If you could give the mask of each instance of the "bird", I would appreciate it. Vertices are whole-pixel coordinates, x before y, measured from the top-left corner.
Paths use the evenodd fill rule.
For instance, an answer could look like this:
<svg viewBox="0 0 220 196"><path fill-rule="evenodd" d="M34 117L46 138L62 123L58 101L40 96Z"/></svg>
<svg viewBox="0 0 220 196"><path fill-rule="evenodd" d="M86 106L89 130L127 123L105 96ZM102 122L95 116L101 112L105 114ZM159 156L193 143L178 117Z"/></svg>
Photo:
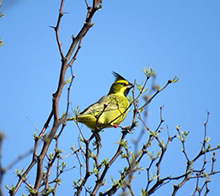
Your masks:
<svg viewBox="0 0 220 196"><path fill-rule="evenodd" d="M134 85L117 73L113 72L114 77L115 75L115 80L113 84L111 86L109 92L106 96L101 97L98 101L89 106L76 116L68 118L67 121L69 121L73 120L80 123L84 124L93 131L98 130L102 130L103 128L116 127L121 123L122 123L126 116L128 112L129 106L129 101L127 97L128 93L129 93L130 89L134 87Z"/></svg>

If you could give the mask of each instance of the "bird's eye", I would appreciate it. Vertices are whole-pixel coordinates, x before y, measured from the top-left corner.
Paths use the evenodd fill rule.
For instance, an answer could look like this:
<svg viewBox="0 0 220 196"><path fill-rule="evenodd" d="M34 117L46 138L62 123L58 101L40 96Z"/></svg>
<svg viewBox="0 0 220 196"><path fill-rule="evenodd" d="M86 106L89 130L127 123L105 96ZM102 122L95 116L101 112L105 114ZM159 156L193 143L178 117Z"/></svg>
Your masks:
<svg viewBox="0 0 220 196"><path fill-rule="evenodd" d="M121 85L126 86L128 85L125 83L120 83Z"/></svg>

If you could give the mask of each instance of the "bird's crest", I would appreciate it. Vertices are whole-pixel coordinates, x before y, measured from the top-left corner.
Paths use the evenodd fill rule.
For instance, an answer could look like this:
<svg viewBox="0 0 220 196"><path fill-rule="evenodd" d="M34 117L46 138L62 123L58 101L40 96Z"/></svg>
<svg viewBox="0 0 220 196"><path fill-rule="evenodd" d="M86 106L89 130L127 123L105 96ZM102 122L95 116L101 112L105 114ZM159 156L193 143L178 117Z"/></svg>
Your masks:
<svg viewBox="0 0 220 196"><path fill-rule="evenodd" d="M120 80L126 80L126 79L122 77L122 76L117 73L113 71L114 72L112 72L115 77L115 81Z"/></svg>

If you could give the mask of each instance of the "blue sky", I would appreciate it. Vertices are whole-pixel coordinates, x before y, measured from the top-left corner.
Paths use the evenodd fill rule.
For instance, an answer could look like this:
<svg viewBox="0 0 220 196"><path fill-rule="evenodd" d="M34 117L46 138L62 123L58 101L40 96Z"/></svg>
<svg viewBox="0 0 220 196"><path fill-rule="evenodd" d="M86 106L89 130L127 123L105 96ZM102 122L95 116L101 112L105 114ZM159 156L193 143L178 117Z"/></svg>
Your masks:
<svg viewBox="0 0 220 196"><path fill-rule="evenodd" d="M175 125L181 125L182 129L190 131L188 142L188 150L193 156L198 150L203 137L203 124L206 119L206 109L211 113L208 125L208 134L211 138L211 144L218 145L220 138L219 127L220 109L219 102L220 98L219 89L220 80L219 76L220 70L219 62L220 46L220 23L219 0L203 1L147 0L136 1L132 0L110 1L103 1L103 9L96 14L93 20L95 24L83 41L82 47L73 68L75 76L71 95L72 107L76 108L78 104L82 110L108 92L110 86L114 79L111 72L116 71L132 82L136 79L140 83L145 79L142 70L149 65L157 72L157 83L164 85L167 80L173 78L175 74L180 78L179 82L170 86L156 97L149 107L149 113L148 124L153 128L157 125L159 118L159 107L163 105L164 131L168 125L171 135L176 134ZM0 128L6 135L3 148L3 163L5 167L17 156L24 153L33 146L32 134L36 131L33 125L27 118L31 119L40 130L51 110L52 93L56 90L60 66L60 58L54 32L49 26L55 26L57 20L59 5L59 1L29 1L25 0L17 1L8 0L2 3L2 11L5 15L0 21L0 36L6 45L0 48L1 69L0 76L0 87L1 91L0 104L1 111ZM86 12L85 1L66 1L64 11L69 13L63 17L60 34L65 54L71 42L71 34L76 35L83 24ZM61 138L61 147L68 155L70 146L76 141L75 127L70 122ZM174 168L181 164L181 147L177 142L172 145L172 149L167 155L166 163L168 168ZM120 136L120 131L116 129L109 129L102 134L103 140L107 147L103 152L111 152ZM4 184L15 184L17 180L13 172L16 168L22 169L30 160L29 156L9 171L4 178ZM75 171L64 174L64 186L68 196L72 193L72 184L73 179L69 180ZM215 195L220 192L218 184L220 177L215 176L210 187L211 191L210 195ZM65 93L61 100L60 112L65 111L65 103L66 99ZM172 185L163 189L169 195ZM134 139L139 130L127 139ZM67 161L70 165L74 163L73 158ZM129 116L123 124L130 121ZM219 159L215 165L219 168ZM139 176L140 180L144 180L144 176ZM84 125L85 132L90 133ZM159 191L154 195L160 195ZM62 188L57 190L62 192Z"/></svg>

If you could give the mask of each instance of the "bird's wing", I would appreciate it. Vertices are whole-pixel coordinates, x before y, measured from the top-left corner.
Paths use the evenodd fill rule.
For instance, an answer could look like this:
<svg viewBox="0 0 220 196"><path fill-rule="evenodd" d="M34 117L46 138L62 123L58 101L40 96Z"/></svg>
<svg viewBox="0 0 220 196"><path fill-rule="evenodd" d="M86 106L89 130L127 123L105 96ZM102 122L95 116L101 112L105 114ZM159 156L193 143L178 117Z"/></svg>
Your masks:
<svg viewBox="0 0 220 196"><path fill-rule="evenodd" d="M103 110L104 104L102 104L106 98L106 96L102 96L104 97L100 98L97 102L92 104L85 109L80 113L80 115L85 114L90 114L96 112L94 111L98 111Z"/></svg>
<svg viewBox="0 0 220 196"><path fill-rule="evenodd" d="M122 98L119 96L107 95L109 96L104 96L95 103L86 108L83 112L80 113L80 115L85 114L94 114L96 115L101 112L105 112L109 111L118 110L120 108L124 108L123 101L124 98Z"/></svg>

